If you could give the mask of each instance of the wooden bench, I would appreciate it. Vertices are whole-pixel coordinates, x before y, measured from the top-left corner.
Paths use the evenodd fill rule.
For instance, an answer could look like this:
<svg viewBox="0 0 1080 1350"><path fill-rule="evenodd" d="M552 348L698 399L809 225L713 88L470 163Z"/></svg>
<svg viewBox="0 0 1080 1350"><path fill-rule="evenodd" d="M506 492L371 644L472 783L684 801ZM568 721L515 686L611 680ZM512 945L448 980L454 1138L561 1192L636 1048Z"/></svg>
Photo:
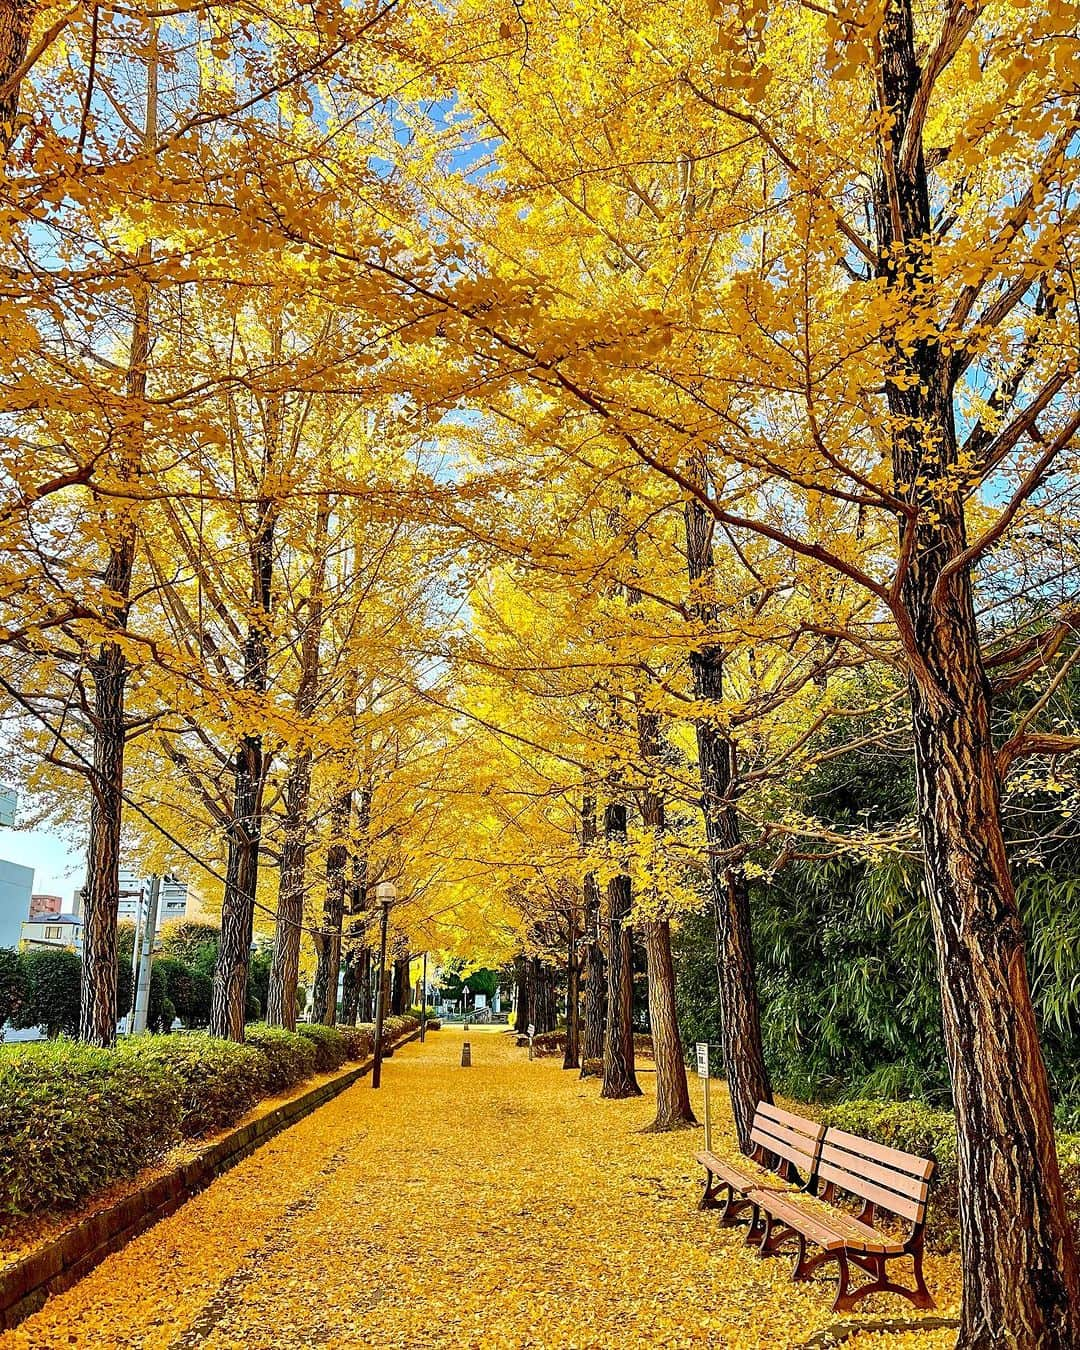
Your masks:
<svg viewBox="0 0 1080 1350"><path fill-rule="evenodd" d="M695 1155L706 1171L705 1191L698 1206L704 1209L719 1208L721 1224L731 1223L744 1211L753 1211L754 1203L748 1196L754 1190L796 1191L813 1185L825 1129L822 1125L767 1103L758 1103L750 1132L753 1149L751 1158L762 1167L776 1172L785 1184L773 1187L768 1177L746 1169L706 1151Z"/></svg>
<svg viewBox="0 0 1080 1350"><path fill-rule="evenodd" d="M831 1128L825 1132L815 1175L821 1189L815 1193L781 1192L759 1185L744 1194L753 1207L748 1241L758 1241L762 1256L773 1255L791 1238L798 1244L792 1279L805 1280L825 1262L838 1262L838 1289L833 1306L835 1312L850 1312L861 1299L875 1292L899 1293L919 1309L935 1307L926 1285L922 1268L926 1201L934 1163L916 1156ZM909 1288L887 1278L886 1263L905 1256L913 1258L915 1288ZM905 1236L894 1236L875 1227L875 1214L881 1210L911 1225ZM834 1206L838 1191L863 1202L857 1217ZM851 1286L851 1266L867 1272L872 1280L853 1291ZM807 1243L823 1249L808 1259Z"/></svg>

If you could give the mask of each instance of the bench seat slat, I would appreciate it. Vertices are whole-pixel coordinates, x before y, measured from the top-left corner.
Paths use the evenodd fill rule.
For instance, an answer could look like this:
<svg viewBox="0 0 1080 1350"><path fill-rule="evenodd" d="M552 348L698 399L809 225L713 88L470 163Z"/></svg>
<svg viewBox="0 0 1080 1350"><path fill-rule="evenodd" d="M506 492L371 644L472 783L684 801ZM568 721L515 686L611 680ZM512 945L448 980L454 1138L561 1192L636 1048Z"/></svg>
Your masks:
<svg viewBox="0 0 1080 1350"><path fill-rule="evenodd" d="M844 1248L867 1253L899 1254L903 1249L903 1243L884 1234L845 1213L804 1194L781 1195L756 1188L749 1196L775 1219L798 1231L827 1251L837 1251Z"/></svg>
<svg viewBox="0 0 1080 1350"><path fill-rule="evenodd" d="M697 1161L703 1165L708 1172L743 1191L761 1184L762 1178L741 1169L726 1160L708 1152L702 1152L697 1155Z"/></svg>

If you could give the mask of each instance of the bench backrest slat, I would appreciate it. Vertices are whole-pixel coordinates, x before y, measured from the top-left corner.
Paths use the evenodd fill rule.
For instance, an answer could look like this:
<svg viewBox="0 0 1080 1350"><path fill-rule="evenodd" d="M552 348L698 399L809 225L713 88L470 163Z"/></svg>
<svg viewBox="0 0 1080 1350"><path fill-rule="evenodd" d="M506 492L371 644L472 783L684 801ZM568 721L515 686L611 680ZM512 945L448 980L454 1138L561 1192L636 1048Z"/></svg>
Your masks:
<svg viewBox="0 0 1080 1350"><path fill-rule="evenodd" d="M919 1223L924 1218L930 1178L934 1165L931 1161L834 1129L828 1129L822 1146L818 1174L821 1179L898 1216Z"/></svg>
<svg viewBox="0 0 1080 1350"><path fill-rule="evenodd" d="M755 1113L750 1139L755 1145L781 1160L783 1164L794 1166L807 1180L815 1173L825 1128L821 1124L765 1103L759 1103Z"/></svg>

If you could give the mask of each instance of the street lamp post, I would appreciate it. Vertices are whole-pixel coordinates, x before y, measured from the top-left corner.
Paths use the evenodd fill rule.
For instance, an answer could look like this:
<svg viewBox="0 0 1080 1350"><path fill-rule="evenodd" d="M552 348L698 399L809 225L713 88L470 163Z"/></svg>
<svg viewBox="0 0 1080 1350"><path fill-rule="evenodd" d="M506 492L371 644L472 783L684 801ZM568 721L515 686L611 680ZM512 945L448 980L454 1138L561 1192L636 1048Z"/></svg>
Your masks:
<svg viewBox="0 0 1080 1350"><path fill-rule="evenodd" d="M381 914L380 960L379 968L376 1013L374 1060L372 1075L372 1087L377 1090L381 1085L381 1075L383 1044L383 1032L386 996L386 966L389 912L398 896L393 882L383 881L376 886L376 895Z"/></svg>
<svg viewBox="0 0 1080 1350"><path fill-rule="evenodd" d="M427 952L425 951L423 955L423 964L421 988L421 1018L420 1037L421 1043L424 1043L426 1036L426 1021L427 975Z"/></svg>

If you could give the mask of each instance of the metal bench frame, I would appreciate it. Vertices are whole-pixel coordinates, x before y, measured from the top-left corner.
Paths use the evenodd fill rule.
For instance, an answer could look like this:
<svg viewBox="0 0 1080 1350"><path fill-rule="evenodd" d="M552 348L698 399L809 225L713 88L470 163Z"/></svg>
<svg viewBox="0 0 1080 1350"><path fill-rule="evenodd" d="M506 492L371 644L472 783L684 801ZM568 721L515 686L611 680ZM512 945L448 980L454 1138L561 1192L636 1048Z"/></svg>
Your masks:
<svg viewBox="0 0 1080 1350"><path fill-rule="evenodd" d="M850 1313L863 1298L878 1292L898 1293L921 1310L936 1306L924 1280L923 1265L926 1200L934 1163L831 1128L825 1134L818 1166L818 1179L824 1183L816 1198L835 1207L838 1190L864 1202L857 1217L838 1210L841 1219L833 1228L838 1245L807 1258L807 1243L818 1241L793 1223L770 1214L770 1207L777 1199L785 1213L798 1209L798 1194L781 1196L768 1187L755 1188L747 1196L754 1207L746 1242L758 1245L761 1256L775 1255L783 1244L792 1239L798 1243L792 1279L803 1282L822 1266L836 1260L838 1267L838 1287L832 1311ZM911 1228L902 1242L890 1240L873 1227L878 1209L911 1221ZM913 1259L914 1289L888 1278L887 1263L908 1256ZM863 1237L845 1237L840 1229L850 1226L851 1219L866 1229L865 1242L879 1241L882 1250L858 1249ZM852 1266L871 1275L871 1281L855 1289L851 1288ZM806 1213L807 1227L828 1228L829 1220Z"/></svg>
<svg viewBox="0 0 1080 1350"><path fill-rule="evenodd" d="M761 1166L774 1171L787 1185L774 1189L786 1192L799 1189L810 1189L815 1185L817 1163L826 1129L817 1123L762 1101L756 1109L751 1131L752 1150L750 1157ZM698 1207L702 1209L719 1209L721 1225L732 1224L743 1212L755 1209L748 1192L757 1189L769 1189L760 1179L711 1154L701 1153L696 1156L706 1170L705 1188Z"/></svg>

